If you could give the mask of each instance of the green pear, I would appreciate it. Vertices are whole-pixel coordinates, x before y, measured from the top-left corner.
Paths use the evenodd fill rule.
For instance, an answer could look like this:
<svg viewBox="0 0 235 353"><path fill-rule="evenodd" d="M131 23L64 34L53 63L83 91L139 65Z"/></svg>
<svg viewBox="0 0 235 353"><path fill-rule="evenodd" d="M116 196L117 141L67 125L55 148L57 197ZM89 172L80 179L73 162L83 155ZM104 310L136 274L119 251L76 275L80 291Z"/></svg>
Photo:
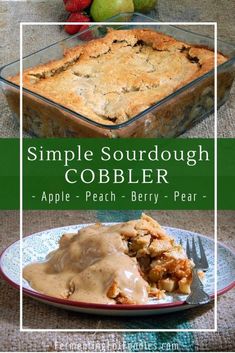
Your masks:
<svg viewBox="0 0 235 353"><path fill-rule="evenodd" d="M133 0L134 4L134 8L136 12L147 12L155 8L157 1L158 0Z"/></svg>
<svg viewBox="0 0 235 353"><path fill-rule="evenodd" d="M128 12L134 12L134 7L133 0L111 0L113 1L107 0L93 0L93 2L91 8L90 13L92 17L95 22L101 22L106 20L111 17L121 13Z"/></svg>

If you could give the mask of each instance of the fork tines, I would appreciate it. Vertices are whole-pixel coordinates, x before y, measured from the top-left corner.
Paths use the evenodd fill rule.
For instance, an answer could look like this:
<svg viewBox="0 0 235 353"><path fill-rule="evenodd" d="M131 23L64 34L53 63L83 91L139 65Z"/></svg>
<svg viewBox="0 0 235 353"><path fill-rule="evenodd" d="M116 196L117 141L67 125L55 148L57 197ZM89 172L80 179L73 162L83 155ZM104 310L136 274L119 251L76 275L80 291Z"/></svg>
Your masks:
<svg viewBox="0 0 235 353"><path fill-rule="evenodd" d="M192 245L190 245L190 243L189 239L187 239L186 246L186 251L188 258L192 259L197 269L207 270L209 266L208 263L204 248L201 240L200 237L197 237L197 241L195 241L195 239L193 236L192 241ZM196 245L196 243L197 242L198 245L199 253L199 256L198 253Z"/></svg>

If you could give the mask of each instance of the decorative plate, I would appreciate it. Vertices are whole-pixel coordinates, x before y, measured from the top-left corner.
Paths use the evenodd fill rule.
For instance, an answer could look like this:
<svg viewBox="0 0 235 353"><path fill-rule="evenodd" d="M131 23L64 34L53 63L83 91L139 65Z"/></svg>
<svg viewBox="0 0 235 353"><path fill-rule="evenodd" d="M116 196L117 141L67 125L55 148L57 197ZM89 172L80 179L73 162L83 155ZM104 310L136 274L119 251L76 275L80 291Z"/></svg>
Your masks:
<svg viewBox="0 0 235 353"><path fill-rule="evenodd" d="M23 279L23 290L24 294L45 303L70 310L94 314L111 315L146 315L159 314L188 309L193 307L185 303L186 296L178 294L167 294L166 298L161 300L150 299L148 303L143 305L98 304L72 301L48 296L36 291L29 286L28 282ZM47 254L58 247L58 241L63 233L75 232L89 224L81 224L51 229L22 238L22 260L23 267L30 263L45 260ZM235 272L235 255L232 250L218 242L218 251L217 294L220 295L232 288L235 284L234 274ZM165 227L166 231L175 238L178 243L182 239L184 246L186 239L195 236L199 236L203 243L206 253L209 265L209 269L206 273L206 278L204 282L204 288L213 300L214 294L214 241L211 239L199 234L184 230L169 227ZM20 288L20 242L17 241L5 249L0 258L0 272L2 276L9 284L18 289ZM105 223L110 226L113 223Z"/></svg>

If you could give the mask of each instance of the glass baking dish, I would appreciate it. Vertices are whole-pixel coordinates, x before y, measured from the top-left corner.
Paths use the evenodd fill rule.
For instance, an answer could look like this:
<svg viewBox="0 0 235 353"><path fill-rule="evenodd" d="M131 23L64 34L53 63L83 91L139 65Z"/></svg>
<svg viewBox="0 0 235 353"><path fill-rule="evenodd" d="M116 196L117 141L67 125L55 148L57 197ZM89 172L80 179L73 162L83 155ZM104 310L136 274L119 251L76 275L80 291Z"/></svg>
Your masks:
<svg viewBox="0 0 235 353"><path fill-rule="evenodd" d="M23 90L23 125L24 130L35 136L42 137L108 137L112 138L129 137L174 137L181 134L214 111L214 69L191 82L127 121L116 125L107 125L96 122L46 98L26 89ZM62 57L65 49L76 46L92 34L92 38L100 38L106 34L109 26L99 25L93 25L88 30L51 45L28 56L23 59L23 69L33 67ZM230 59L218 67L218 108L222 105L228 98L235 74L235 57L234 46L218 40L218 50ZM142 28L149 28L172 36L177 39L192 44L214 48L214 39L173 26L162 24L161 25L129 24L123 25L117 23L113 25L117 29ZM9 105L15 117L19 119L19 86L9 82L8 77L18 74L20 63L16 61L3 67L0 72L0 82ZM108 22L151 22L155 20L140 14L121 14L113 18Z"/></svg>

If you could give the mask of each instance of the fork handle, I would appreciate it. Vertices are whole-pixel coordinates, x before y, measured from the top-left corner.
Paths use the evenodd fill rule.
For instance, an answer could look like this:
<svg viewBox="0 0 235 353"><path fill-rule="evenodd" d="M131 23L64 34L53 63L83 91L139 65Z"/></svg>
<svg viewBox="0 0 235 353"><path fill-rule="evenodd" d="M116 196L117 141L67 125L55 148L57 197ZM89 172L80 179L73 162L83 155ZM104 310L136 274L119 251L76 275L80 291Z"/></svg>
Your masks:
<svg viewBox="0 0 235 353"><path fill-rule="evenodd" d="M197 268L195 266L192 270L192 282L190 288L191 286L191 290L193 289L197 289L199 287L201 289L203 289L203 284L199 277Z"/></svg>
<svg viewBox="0 0 235 353"><path fill-rule="evenodd" d="M210 298L208 294L203 290L203 284L199 278L197 269L194 267L192 271L192 275L191 292L187 298L186 299L186 303L193 305L195 305L206 304L206 303L210 302Z"/></svg>

